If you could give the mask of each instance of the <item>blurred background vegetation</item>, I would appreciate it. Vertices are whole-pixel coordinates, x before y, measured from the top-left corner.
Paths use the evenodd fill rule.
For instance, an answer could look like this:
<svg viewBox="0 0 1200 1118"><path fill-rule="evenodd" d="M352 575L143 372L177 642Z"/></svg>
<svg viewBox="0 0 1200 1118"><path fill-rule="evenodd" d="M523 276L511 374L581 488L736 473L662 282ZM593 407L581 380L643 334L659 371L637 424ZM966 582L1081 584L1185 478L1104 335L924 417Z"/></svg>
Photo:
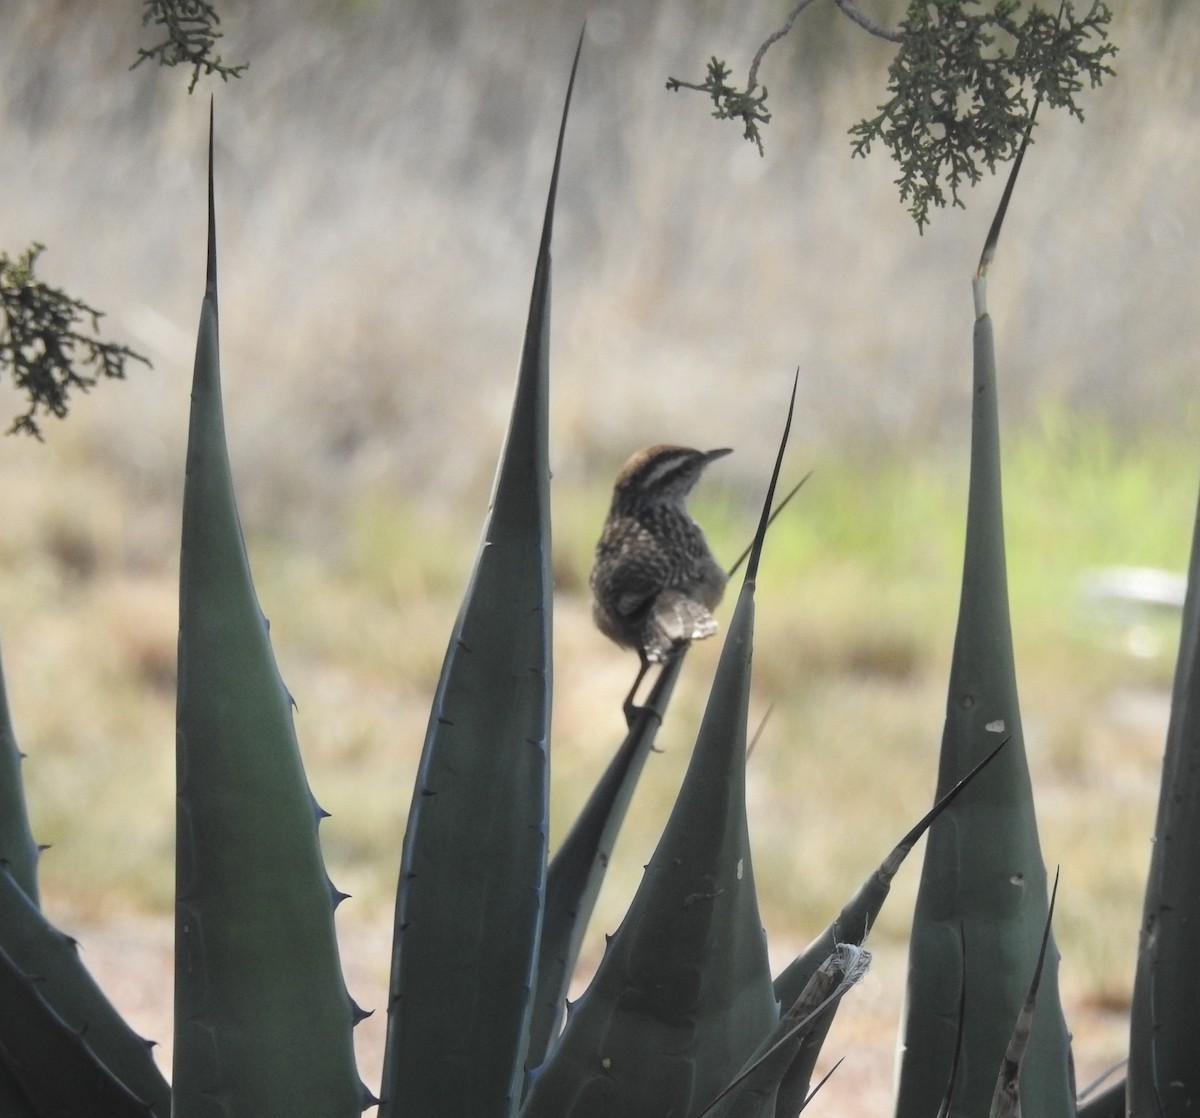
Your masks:
<svg viewBox="0 0 1200 1118"><path fill-rule="evenodd" d="M764 0L651 0L606 4L441 0L225 0L222 54L251 68L215 91L223 359L230 448L253 565L317 797L334 816L322 826L332 879L356 897L343 919L388 919L408 797L437 671L477 539L515 375L558 113L573 41L588 20L557 217L552 345L557 587L553 836L559 836L624 731L619 706L636 664L591 629L586 580L613 473L630 451L651 441L737 448L704 482L693 506L719 554L731 559L750 537L793 369L801 370L792 470L815 475L773 531L761 577L756 717L775 705L751 767L752 818L767 931L786 944L807 940L927 804L933 787L961 565L970 393L970 276L1002 184L989 179L920 236L897 198L884 152L851 161L848 128L882 102L889 50L825 4L808 10L759 71L774 110L762 158L694 94L667 94L666 76L699 79L711 53L727 59L738 77L786 11ZM1056 918L1068 1000L1120 1012L1129 993L1174 649L1172 611L1125 613L1086 594L1089 573L1112 566L1184 567L1200 477L1196 384L1200 9L1181 0L1116 7L1117 78L1083 97L1087 123L1043 115L989 283L1001 370L1010 569L1019 678L1047 861L1064 869ZM173 894L173 724L178 526L190 372L202 284L207 81L186 97L189 73L128 66L153 37L133 0L44 0L0 7L0 248L46 243L40 274L107 312L103 330L155 362L76 401L69 423L45 425L46 441L0 439L0 635L37 838L55 847L42 861L45 895L83 921L169 911ZM598 922L610 930L632 892L682 770L717 648L697 646L619 847ZM916 875L905 871L876 939L903 942ZM0 383L5 425L24 405ZM863 4L893 26L901 3Z"/></svg>

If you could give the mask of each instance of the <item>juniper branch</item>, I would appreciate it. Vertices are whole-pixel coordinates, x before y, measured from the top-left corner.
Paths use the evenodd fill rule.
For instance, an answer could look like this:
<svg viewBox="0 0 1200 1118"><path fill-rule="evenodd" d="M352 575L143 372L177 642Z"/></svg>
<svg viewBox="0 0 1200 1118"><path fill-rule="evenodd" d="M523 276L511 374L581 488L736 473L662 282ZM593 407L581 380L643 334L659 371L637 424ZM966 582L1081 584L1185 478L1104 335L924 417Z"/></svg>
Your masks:
<svg viewBox="0 0 1200 1118"><path fill-rule="evenodd" d="M38 412L62 418L67 414L70 394L73 390L87 391L102 378L124 378L128 361L137 361L149 366L149 360L128 347L100 339L99 324L102 313L90 305L42 282L35 274L35 265L44 246L35 243L15 259L0 251L0 373L8 371L16 388L28 397L28 410L16 417L8 433L25 433L41 439Z"/></svg>
<svg viewBox="0 0 1200 1118"><path fill-rule="evenodd" d="M240 76L249 64L228 65L212 51L222 34L217 28L220 18L213 4L202 0L144 0L145 8L142 20L144 26L153 22L164 30L165 39L151 48L139 48L131 69L150 59L167 68L182 64L193 66L188 92L192 92L202 75L217 74L224 80Z"/></svg>

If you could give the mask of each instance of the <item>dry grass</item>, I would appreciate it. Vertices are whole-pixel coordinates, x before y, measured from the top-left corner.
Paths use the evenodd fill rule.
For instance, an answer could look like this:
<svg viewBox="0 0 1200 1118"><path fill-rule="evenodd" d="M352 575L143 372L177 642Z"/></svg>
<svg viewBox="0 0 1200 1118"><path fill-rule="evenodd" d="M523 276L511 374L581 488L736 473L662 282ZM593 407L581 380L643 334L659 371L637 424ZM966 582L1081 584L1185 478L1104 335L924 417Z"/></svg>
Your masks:
<svg viewBox="0 0 1200 1118"><path fill-rule="evenodd" d="M227 50L253 58L245 79L216 89L223 340L244 511L317 533L350 491L381 484L423 502L463 499L490 475L516 361L566 64L585 14L591 18L566 154L556 238L554 439L559 477L581 483L607 472L631 446L664 440L742 448L731 468L747 486L765 472L770 430L792 369L803 370L797 439L804 447L953 445L961 440L972 269L1001 186L990 178L920 238L895 198L894 169L883 156L851 161L846 128L881 100L887 49L815 4L762 71L775 108L765 158L708 114L703 97L665 92L665 75L697 74L714 51L740 71L779 14L774 0L707 3L703 20L685 0L601 6L575 0L529 18L528 0L402 5L229 1ZM90 449L146 484L169 488L177 466L202 273L206 100L183 95L184 75L124 68L142 34L127 0L49 0L7 8L0 18L0 177L6 185L0 244L12 252L41 239L45 275L107 309L106 328L155 359L128 389L95 394ZM990 284L1010 417L1032 417L1046 399L1181 430L1187 421L1198 334L1191 291L1199 150L1194 127L1200 11L1179 4L1165 32L1155 13L1119 13L1120 78L1086 97L1087 124L1046 116L1024 174Z"/></svg>

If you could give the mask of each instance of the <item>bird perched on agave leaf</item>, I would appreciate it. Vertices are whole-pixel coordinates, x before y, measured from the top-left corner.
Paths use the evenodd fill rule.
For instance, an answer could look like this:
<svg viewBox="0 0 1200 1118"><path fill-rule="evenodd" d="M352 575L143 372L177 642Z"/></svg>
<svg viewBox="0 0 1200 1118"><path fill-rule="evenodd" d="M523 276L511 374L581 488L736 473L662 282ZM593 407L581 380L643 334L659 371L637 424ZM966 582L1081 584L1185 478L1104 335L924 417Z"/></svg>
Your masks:
<svg viewBox="0 0 1200 1118"><path fill-rule="evenodd" d="M655 445L639 451L628 460L616 478L611 506L597 549L589 584L594 592L593 615L598 628L618 645L636 650L642 665L623 708L628 722L635 716L634 696L651 663L663 663L688 643L714 635L718 626L712 612L722 598L728 576L712 556L703 532L686 511L686 498L709 463L732 452L727 447L706 451L671 445Z"/></svg>

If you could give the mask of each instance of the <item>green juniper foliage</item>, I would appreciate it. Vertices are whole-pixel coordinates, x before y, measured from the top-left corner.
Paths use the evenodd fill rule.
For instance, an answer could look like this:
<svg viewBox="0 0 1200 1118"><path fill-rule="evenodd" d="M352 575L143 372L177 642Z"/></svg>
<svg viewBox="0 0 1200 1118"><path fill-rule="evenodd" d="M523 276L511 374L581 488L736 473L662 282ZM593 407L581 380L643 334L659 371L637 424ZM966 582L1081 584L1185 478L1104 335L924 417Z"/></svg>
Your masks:
<svg viewBox="0 0 1200 1118"><path fill-rule="evenodd" d="M770 122L770 112L765 109L767 91L764 87L757 96L751 87L741 90L728 84L726 79L732 74L722 61L713 56L708 63L708 73L704 83L698 84L668 77L667 88L673 92L685 88L709 93L716 107L711 115L718 119L741 119L745 126L743 135L745 139L755 142L762 156L763 146L758 124Z"/></svg>
<svg viewBox="0 0 1200 1118"><path fill-rule="evenodd" d="M1022 0L996 0L987 7L978 0L911 0L898 34L873 23L848 0L834 0L841 12L873 35L900 44L889 70L889 99L875 116L852 126L853 155L866 156L875 141L882 141L900 166L900 196L921 229L928 223L930 206L944 207L948 199L961 207L960 186L978 182L984 171L1012 158L1031 123L1032 106L1040 100L1083 119L1075 97L1087 82L1094 87L1113 72L1109 62L1117 49L1106 40L1111 11L1101 0L1094 0L1080 17L1066 0L1055 14ZM709 94L715 105L714 118L742 120L744 137L764 152L760 128L772 118L765 105L767 90L758 86L757 69L767 49L789 32L796 18L814 0L797 0L784 25L759 46L744 89L729 83L730 68L715 56L710 59L705 80L698 84L669 77L668 90L691 89Z"/></svg>
<svg viewBox="0 0 1200 1118"><path fill-rule="evenodd" d="M28 396L28 410L16 418L8 433L22 432L41 438L37 415L40 411L62 418L67 414L71 389L87 390L102 377L124 378L127 361L138 361L149 366L149 360L128 347L99 340L100 311L39 280L35 274L36 261L44 246L35 243L15 259L0 251L0 371L9 368L15 387ZM91 333L84 332L90 319Z"/></svg>
<svg viewBox="0 0 1200 1118"><path fill-rule="evenodd" d="M1081 121L1083 115L1074 97L1083 87L1084 74L1093 87L1114 72L1108 62L1117 50L1106 38L1112 11L1097 0L1081 18L1065 1L1056 16L1032 4L1020 18L1020 0L999 0L991 10L970 11L980 7L978 0L912 0L902 26L902 45L889 67L889 100L875 117L852 126L854 155L866 155L875 140L882 141L900 166L899 193L920 228L928 222L930 205L945 206L947 188L952 202L961 208L960 186L975 183L982 177L981 164L994 173L996 164L1012 158L1031 122L1032 105L1042 99L1052 108L1064 107Z"/></svg>
<svg viewBox="0 0 1200 1118"><path fill-rule="evenodd" d="M203 0L145 0L143 26L152 22L162 28L166 36L165 40L148 49L140 48L132 69L147 60L156 60L160 65L172 67L182 63L193 67L189 93L193 91L201 75L218 74L225 82L231 77L239 77L249 64L226 65L212 50L222 33L216 29L220 20L214 5Z"/></svg>

